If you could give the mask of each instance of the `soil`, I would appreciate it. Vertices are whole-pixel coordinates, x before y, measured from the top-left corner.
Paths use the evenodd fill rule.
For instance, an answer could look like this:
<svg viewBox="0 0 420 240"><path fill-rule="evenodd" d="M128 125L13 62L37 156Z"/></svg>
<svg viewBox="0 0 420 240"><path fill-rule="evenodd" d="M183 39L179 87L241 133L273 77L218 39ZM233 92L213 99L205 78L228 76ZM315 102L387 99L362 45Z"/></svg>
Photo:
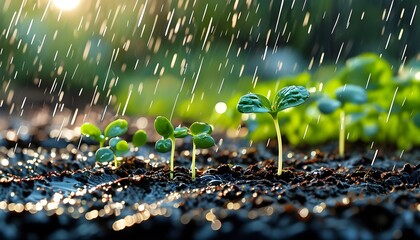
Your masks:
<svg viewBox="0 0 420 240"><path fill-rule="evenodd" d="M168 155L156 154L151 143L139 149L133 156L125 158L119 168L115 169L112 164L103 166L95 165L93 154L95 146L83 141L77 149L80 143L54 139L32 140L30 146L21 139L16 142L3 140L0 149L1 168L0 193L0 239L137 239L141 238L168 239L418 239L420 235L420 176L419 151L405 152L403 159L376 152L356 150L344 158L338 158L332 151L318 150L285 151L287 156L284 162L284 170L281 176L276 175L277 167L272 159L277 150L273 145L255 144L250 147L238 142L225 143L218 149L202 150L197 158L198 176L194 182L190 177L190 154L187 142L177 148L177 158L174 179L170 179L167 161ZM329 145L326 149L335 149Z"/></svg>

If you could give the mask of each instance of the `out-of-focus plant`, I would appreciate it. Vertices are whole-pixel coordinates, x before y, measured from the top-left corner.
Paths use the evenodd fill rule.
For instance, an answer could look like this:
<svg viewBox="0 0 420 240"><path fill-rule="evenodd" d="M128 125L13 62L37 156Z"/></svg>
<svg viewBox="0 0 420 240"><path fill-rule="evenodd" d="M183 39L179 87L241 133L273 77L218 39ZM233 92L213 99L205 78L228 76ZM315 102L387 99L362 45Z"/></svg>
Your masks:
<svg viewBox="0 0 420 240"><path fill-rule="evenodd" d="M367 102L367 94L365 89L359 86L353 85L346 85L336 89L335 94L335 99L327 97L324 97L318 100L318 107L320 111L324 114L329 114L333 113L336 109L340 108L340 119L339 142L339 156L344 158L345 142L345 122L346 114L344 110L344 104L346 103L361 104Z"/></svg>
<svg viewBox="0 0 420 240"><path fill-rule="evenodd" d="M93 139L98 142L99 142L100 148L96 151L95 156L97 162L108 162L114 160L114 166L117 167L118 165L118 158L122 157L128 153L130 149L129 143L125 140L120 137L122 135L126 133L128 129L128 124L126 120L122 119L118 119L108 124L103 133L97 126L91 123L84 123L81 127L81 133L86 136ZM139 130L134 133L132 140L132 145L135 147L139 147L145 144L147 140L147 133L143 130ZM109 146L105 147L105 143L109 140Z"/></svg>

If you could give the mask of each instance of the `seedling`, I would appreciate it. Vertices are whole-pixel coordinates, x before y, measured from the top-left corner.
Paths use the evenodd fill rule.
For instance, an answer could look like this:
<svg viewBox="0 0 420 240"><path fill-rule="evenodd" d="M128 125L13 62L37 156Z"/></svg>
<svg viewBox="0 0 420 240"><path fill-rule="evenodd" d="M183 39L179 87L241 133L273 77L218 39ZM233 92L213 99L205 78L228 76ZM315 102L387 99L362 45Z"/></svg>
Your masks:
<svg viewBox="0 0 420 240"><path fill-rule="evenodd" d="M346 115L344 109L344 104L346 103L361 104L367 102L367 94L365 89L359 86L355 85L346 85L336 89L335 94L336 99L332 99L328 97L324 97L318 100L318 107L320 111L324 114L329 114L333 113L336 109L340 108L340 120L339 143L339 156L344 158L345 142L345 119Z"/></svg>
<svg viewBox="0 0 420 240"><path fill-rule="evenodd" d="M95 158L97 162L108 162L114 160L114 166L117 167L118 165L118 158L122 157L129 152L130 147L127 141L119 137L127 132L128 128L128 124L126 120L122 119L118 119L108 124L103 133L98 127L91 123L84 123L81 127L81 133L86 136L91 138L99 142L100 147L95 154ZM132 138L132 145L135 147L139 147L145 144L147 140L147 133L143 130L139 130L135 132ZM105 147L106 140L109 142L109 146Z"/></svg>
<svg viewBox="0 0 420 240"><path fill-rule="evenodd" d="M209 148L215 145L215 141L214 140L211 136L210 134L212 133L212 128L209 124L201 122L195 122L190 126L189 133L193 138L192 159L191 169L192 175L192 179L194 182L196 173L195 169L196 149L197 148Z"/></svg>
<svg viewBox="0 0 420 240"><path fill-rule="evenodd" d="M280 129L278 119L278 112L293 107L297 106L305 102L309 98L309 94L308 90L301 86L296 86L292 86L284 87L275 95L274 101L270 102L266 97L258 94L253 93L249 93L241 97L237 105L237 110L242 113L269 113L273 120L276 132L278 143L278 170L277 175L281 175L282 171L282 142Z"/></svg>
<svg viewBox="0 0 420 240"><path fill-rule="evenodd" d="M188 129L185 127L178 127L174 129L171 123L167 118L162 116L159 116L155 119L154 126L158 134L162 136L162 139L158 140L155 145L155 149L159 152L164 153L171 151L170 160L170 179L173 179L174 171L174 165L175 143L175 138L185 138L188 134Z"/></svg>
<svg viewBox="0 0 420 240"><path fill-rule="evenodd" d="M196 174L195 170L196 148L207 148L211 147L215 145L214 139L210 135L212 131L212 128L209 124L200 122L195 122L191 125L189 130L187 127L177 127L174 129L170 121L166 118L162 116L158 116L155 120L154 126L156 130L162 137L162 139L158 140L155 145L155 149L159 152L164 153L171 151L170 160L170 179L173 179L174 171L174 164L175 142L175 138L183 138L191 134L193 140L192 159L191 171L192 173L192 180L195 180L195 176Z"/></svg>

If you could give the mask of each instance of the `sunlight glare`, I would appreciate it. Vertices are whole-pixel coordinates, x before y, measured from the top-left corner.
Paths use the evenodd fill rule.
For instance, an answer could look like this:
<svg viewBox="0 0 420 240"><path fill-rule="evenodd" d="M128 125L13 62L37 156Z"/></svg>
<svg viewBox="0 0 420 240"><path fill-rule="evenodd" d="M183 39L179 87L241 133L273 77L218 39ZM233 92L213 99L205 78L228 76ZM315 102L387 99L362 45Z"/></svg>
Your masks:
<svg viewBox="0 0 420 240"><path fill-rule="evenodd" d="M80 0L53 0L54 5L61 10L66 11L72 10L76 8L80 3Z"/></svg>
<svg viewBox="0 0 420 240"><path fill-rule="evenodd" d="M226 113L227 107L226 103L222 102L218 102L215 106L215 111L220 114L223 114L225 111Z"/></svg>

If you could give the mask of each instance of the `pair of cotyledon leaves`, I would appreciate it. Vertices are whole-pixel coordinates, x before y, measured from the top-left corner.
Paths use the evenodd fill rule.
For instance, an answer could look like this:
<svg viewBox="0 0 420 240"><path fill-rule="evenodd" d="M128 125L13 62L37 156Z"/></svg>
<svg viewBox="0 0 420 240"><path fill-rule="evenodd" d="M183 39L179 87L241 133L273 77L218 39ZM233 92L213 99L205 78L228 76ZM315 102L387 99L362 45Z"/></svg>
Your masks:
<svg viewBox="0 0 420 240"><path fill-rule="evenodd" d="M367 94L365 89L359 86L355 85L348 85L350 84L337 88L335 92L336 100L328 97L323 97L318 100L318 107L321 112L325 114L329 114L333 112L338 108L342 106L346 103L361 104L366 102L368 98L367 99Z"/></svg>
<svg viewBox="0 0 420 240"><path fill-rule="evenodd" d="M95 155L98 162L108 162L114 159L115 156L122 156L129 151L129 146L127 141L119 137L127 132L128 128L128 122L123 119L118 119L108 124L103 133L101 131L98 127L91 123L84 123L81 127L81 133L86 136L92 138L102 144L109 138L109 147L102 147L98 149ZM138 147L144 145L147 141L147 135L144 130L139 130L135 132L132 138L132 142L133 146Z"/></svg>
<svg viewBox="0 0 420 240"><path fill-rule="evenodd" d="M238 103L237 108L239 112L244 113L269 113L273 115L285 109L297 106L301 104L306 101L310 94L307 89L301 86L289 86L281 89L276 95L273 102L270 102L265 96L258 94L253 93L249 93L241 97Z"/></svg>
<svg viewBox="0 0 420 240"><path fill-rule="evenodd" d="M154 126L155 126L156 131L164 138L157 141L155 147L157 151L163 153L171 151L172 143L173 139L178 138L185 138L188 134L192 136L194 144L199 148L207 148L211 147L215 145L214 139L210 135L212 132L212 128L209 124L200 122L195 122L191 125L189 129L186 127L177 127L174 129L170 121L166 118L162 116L158 116L155 120Z"/></svg>

